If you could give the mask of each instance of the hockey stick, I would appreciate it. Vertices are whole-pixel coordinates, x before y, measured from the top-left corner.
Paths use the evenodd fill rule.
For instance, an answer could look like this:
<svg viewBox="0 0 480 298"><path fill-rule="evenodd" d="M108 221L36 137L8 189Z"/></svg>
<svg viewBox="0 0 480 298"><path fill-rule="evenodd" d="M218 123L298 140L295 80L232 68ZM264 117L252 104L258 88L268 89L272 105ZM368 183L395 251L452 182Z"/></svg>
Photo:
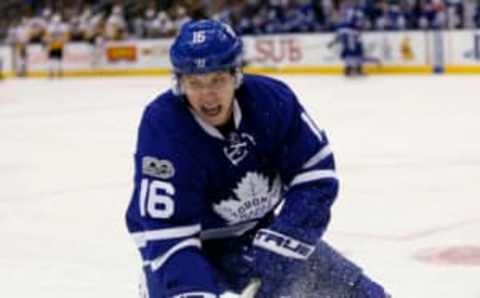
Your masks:
<svg viewBox="0 0 480 298"><path fill-rule="evenodd" d="M236 294L232 292L227 292L220 295L220 298L254 298L256 293L261 285L261 281L258 279L252 279L248 286L243 290L241 294Z"/></svg>
<svg viewBox="0 0 480 298"><path fill-rule="evenodd" d="M256 293L261 285L261 281L258 279L252 279L252 281L250 283L243 291L240 295L240 298L254 298Z"/></svg>

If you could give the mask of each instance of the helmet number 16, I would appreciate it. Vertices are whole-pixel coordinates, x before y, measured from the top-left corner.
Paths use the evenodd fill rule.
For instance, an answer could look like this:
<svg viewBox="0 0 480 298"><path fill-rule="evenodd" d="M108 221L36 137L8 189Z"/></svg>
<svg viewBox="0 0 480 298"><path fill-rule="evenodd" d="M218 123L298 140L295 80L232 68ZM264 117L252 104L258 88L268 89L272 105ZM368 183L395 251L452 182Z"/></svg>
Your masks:
<svg viewBox="0 0 480 298"><path fill-rule="evenodd" d="M145 178L141 180L140 199L140 212L141 216L146 216L148 212L148 215L153 218L168 218L172 216L174 212L174 202L172 197L175 193L175 190L172 184L167 182L157 180L149 181L150 180Z"/></svg>
<svg viewBox="0 0 480 298"><path fill-rule="evenodd" d="M206 31L197 31L193 32L193 41L192 39L193 44L199 44L204 43L206 39L205 32Z"/></svg>

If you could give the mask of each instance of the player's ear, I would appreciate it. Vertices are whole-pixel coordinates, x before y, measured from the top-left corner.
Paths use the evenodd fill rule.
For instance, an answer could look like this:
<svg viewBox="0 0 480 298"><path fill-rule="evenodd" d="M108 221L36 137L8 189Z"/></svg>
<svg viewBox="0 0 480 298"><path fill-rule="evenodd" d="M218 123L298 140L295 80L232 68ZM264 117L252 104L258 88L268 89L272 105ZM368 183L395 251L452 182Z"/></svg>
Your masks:
<svg viewBox="0 0 480 298"><path fill-rule="evenodd" d="M234 76L235 80L235 89L239 88L241 86L243 79L243 73L240 67L237 67L232 69L232 75Z"/></svg>
<svg viewBox="0 0 480 298"><path fill-rule="evenodd" d="M181 86L181 78L179 74L173 74L172 77L172 87L171 87L173 94L179 96L184 94L184 93Z"/></svg>

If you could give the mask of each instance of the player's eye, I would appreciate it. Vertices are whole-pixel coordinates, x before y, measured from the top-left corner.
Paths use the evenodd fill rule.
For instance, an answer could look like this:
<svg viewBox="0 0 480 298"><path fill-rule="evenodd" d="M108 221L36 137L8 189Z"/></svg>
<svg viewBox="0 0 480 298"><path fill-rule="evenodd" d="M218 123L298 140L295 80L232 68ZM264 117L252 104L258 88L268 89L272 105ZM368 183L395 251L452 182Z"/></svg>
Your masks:
<svg viewBox="0 0 480 298"><path fill-rule="evenodd" d="M185 80L184 83L187 88L192 89L198 90L196 89L200 89L204 86L199 82L197 81Z"/></svg>
<svg viewBox="0 0 480 298"><path fill-rule="evenodd" d="M196 82L189 82L188 85L193 89L199 89L203 88L203 85L201 83L194 81Z"/></svg>
<svg viewBox="0 0 480 298"><path fill-rule="evenodd" d="M224 87L225 87L228 81L228 75L221 75L217 77L212 81L212 86L217 89Z"/></svg>
<svg viewBox="0 0 480 298"><path fill-rule="evenodd" d="M225 83L225 79L221 77L217 78L215 78L212 82L211 84L213 88L217 89L223 87L221 86Z"/></svg>

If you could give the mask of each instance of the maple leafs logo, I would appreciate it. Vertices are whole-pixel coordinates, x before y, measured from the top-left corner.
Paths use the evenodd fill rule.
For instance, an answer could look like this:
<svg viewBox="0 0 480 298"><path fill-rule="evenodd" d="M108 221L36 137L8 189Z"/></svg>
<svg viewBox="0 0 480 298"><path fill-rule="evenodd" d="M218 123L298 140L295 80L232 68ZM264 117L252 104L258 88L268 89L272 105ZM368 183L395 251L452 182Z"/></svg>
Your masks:
<svg viewBox="0 0 480 298"><path fill-rule="evenodd" d="M274 179L270 185L268 178L263 175L253 172L248 172L241 180L233 191L237 198L231 196L229 199L213 205L214 210L231 225L242 222L263 217L267 213L271 211L276 206L280 199L281 195L281 182L279 176Z"/></svg>
<svg viewBox="0 0 480 298"><path fill-rule="evenodd" d="M247 133L243 133L239 134L235 132L232 132L229 137L229 143L223 149L225 156L236 166L248 155L249 151L248 147L256 144L254 139L251 135Z"/></svg>

